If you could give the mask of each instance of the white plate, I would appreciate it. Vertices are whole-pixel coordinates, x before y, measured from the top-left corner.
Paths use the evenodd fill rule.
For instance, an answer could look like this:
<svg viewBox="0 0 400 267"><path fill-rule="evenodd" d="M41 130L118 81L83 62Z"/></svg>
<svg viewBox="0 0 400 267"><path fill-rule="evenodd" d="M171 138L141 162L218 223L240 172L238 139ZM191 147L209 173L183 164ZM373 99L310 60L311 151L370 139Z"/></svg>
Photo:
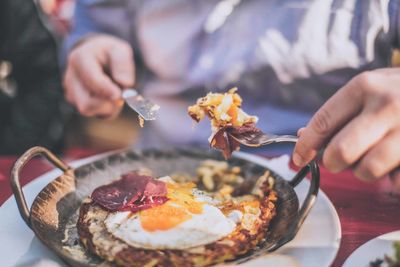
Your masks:
<svg viewBox="0 0 400 267"><path fill-rule="evenodd" d="M246 264L246 266L263 266L268 262L268 266L280 266L327 267L331 265L338 251L341 237L341 231L339 218L331 202L321 190L317 201L311 212L295 239L272 255ZM60 259L39 241L25 224L19 214L15 201L12 196L0 208L0 252L1 266L66 266ZM254 155L238 152L237 156L270 168L286 179L290 179L295 173L288 168L289 156L284 156L270 160ZM53 170L39 177L28 184L23 188L28 205L32 203L36 195L52 180L62 173L58 170ZM309 182L305 180L297 186L296 191L302 202L308 190ZM73 162L69 165L76 167L94 161L104 155L99 155Z"/></svg>
<svg viewBox="0 0 400 267"><path fill-rule="evenodd" d="M377 237L367 242L354 251L346 260L342 267L351 267L355 266L362 267L369 267L369 263L379 258L383 258L385 254L392 256L394 255L393 242L396 241L400 241L400 231L394 231Z"/></svg>

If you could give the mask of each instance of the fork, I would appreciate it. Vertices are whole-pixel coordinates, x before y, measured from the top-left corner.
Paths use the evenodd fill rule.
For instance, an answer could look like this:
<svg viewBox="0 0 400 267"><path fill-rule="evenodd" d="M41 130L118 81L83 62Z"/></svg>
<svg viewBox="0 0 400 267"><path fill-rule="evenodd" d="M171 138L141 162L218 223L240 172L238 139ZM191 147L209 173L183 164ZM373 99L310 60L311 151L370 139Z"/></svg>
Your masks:
<svg viewBox="0 0 400 267"><path fill-rule="evenodd" d="M298 137L291 135L281 135L267 134L261 131L256 131L258 132L254 132L244 133L239 135L235 135L231 134L231 135L235 140L244 145L250 147L258 147L268 145L273 143L286 142L291 142L296 143L298 139Z"/></svg>

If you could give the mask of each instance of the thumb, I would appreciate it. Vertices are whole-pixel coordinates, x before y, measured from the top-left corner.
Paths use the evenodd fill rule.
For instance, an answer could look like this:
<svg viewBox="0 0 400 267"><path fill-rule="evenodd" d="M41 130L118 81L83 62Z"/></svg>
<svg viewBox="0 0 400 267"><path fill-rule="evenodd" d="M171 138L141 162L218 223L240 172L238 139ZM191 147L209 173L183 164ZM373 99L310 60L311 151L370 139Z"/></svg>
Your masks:
<svg viewBox="0 0 400 267"><path fill-rule="evenodd" d="M298 137L300 137L306 128L307 127L300 127L302 128L298 129L297 134Z"/></svg>
<svg viewBox="0 0 400 267"><path fill-rule="evenodd" d="M113 46L108 52L109 56L110 73L114 81L123 88L133 87L135 80L135 68L133 58L133 53L132 49L130 45L124 43L117 46Z"/></svg>

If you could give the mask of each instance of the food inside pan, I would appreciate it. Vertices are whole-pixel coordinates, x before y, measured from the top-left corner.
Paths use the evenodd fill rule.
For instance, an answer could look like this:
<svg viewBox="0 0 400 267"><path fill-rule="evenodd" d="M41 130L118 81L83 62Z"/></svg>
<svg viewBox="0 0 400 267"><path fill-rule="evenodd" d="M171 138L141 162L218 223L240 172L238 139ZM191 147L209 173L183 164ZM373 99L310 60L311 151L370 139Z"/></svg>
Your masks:
<svg viewBox="0 0 400 267"><path fill-rule="evenodd" d="M205 160L197 169L197 175L193 176L182 173L172 173L168 176L154 178L149 171L134 171L123 174L111 183L98 187L81 204L77 227L80 240L86 250L111 263L121 266L207 266L234 259L249 252L263 242L271 221L276 214L277 193L274 189L274 180L267 172L252 183L247 182L243 177L240 167L230 167L225 161Z"/></svg>

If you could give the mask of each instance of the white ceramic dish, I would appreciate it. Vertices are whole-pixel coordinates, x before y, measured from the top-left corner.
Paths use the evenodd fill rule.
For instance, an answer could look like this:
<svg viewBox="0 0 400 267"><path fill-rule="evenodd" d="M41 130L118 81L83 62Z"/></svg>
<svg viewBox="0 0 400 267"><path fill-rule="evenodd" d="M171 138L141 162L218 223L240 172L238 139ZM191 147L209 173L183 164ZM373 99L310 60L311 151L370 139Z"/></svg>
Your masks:
<svg viewBox="0 0 400 267"><path fill-rule="evenodd" d="M343 267L351 267L355 266L360 267L370 267L369 263L377 259L378 257L382 259L385 254L390 255L388 256L393 256L394 253L393 244L394 241L400 241L400 230L381 235L367 242L354 251L346 260ZM386 264L382 266L387 266Z"/></svg>
<svg viewBox="0 0 400 267"><path fill-rule="evenodd" d="M330 201L324 193L320 191L317 202L294 240L273 254L255 261L246 263L245 266L262 266L266 264L277 267L282 266L327 267L331 265L337 253L340 244L341 234L340 222L337 213ZM25 224L19 214L15 201L12 196L0 208L0 257L2 261L2 266L67 266L62 261L39 241ZM257 156L244 153L236 153L237 156L270 168L285 178L290 179L295 173L288 168L289 156L284 156L270 160ZM32 204L35 195L53 179L62 173L57 170L53 170L39 177L24 187L25 195L28 205ZM308 190L308 181L303 181L295 188L301 202ZM76 167L93 161L105 155L99 155L70 163L71 166Z"/></svg>

